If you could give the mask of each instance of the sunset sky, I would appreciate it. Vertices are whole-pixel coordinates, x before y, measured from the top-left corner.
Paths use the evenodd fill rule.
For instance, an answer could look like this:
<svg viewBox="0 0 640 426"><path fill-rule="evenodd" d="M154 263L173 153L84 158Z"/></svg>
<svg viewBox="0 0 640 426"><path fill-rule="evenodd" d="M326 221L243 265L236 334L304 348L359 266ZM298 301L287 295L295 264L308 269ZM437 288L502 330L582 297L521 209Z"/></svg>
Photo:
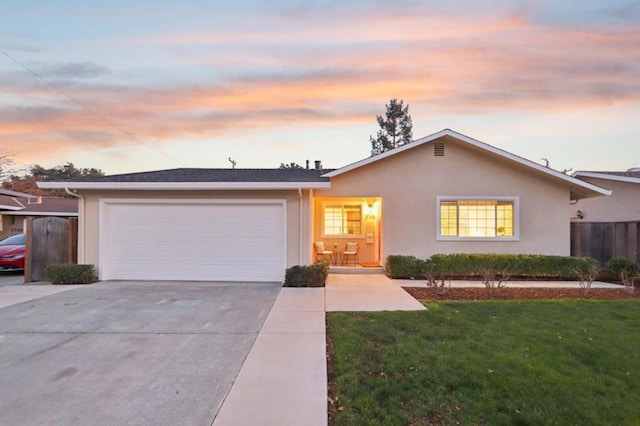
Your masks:
<svg viewBox="0 0 640 426"><path fill-rule="evenodd" d="M73 162L77 167L97 167L109 174L181 167L230 167L229 156L242 168L275 167L282 163L322 160L325 167L339 167L370 156L369 136L377 132L376 118L392 97L410 104L415 139L448 128L537 162L546 157L554 169L621 170L640 166L640 1L605 0L453 1L191 1L42 1L22 0L3 5L0 37L0 154L11 154L18 165L37 164L47 167Z"/></svg>

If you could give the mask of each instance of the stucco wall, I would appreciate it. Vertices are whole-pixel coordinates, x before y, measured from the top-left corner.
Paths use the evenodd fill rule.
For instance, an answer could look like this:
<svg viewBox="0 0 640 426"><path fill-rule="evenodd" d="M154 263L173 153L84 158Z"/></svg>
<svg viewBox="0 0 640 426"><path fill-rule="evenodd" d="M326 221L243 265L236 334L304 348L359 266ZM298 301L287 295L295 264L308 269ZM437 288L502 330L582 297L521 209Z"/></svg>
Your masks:
<svg viewBox="0 0 640 426"><path fill-rule="evenodd" d="M587 182L612 190L612 194L608 196L591 198L580 200L575 204L570 206L569 214L573 221L596 222L609 222L632 221L640 220L640 184L637 183L614 181L606 179L588 178L580 178ZM576 210L581 210L584 216L582 220L576 217Z"/></svg>
<svg viewBox="0 0 640 426"><path fill-rule="evenodd" d="M10 236L24 232L24 225L25 217L21 216L14 216L10 215L2 214L2 228L0 231L0 240L6 238Z"/></svg>
<svg viewBox="0 0 640 426"><path fill-rule="evenodd" d="M426 144L332 178L332 189L315 191L316 197L382 197L381 227L382 237L381 260L390 254L405 254L426 257L436 253L466 252L471 253L483 252L570 255L570 223L566 213L569 202L569 189L544 175L447 138L445 142L445 157L434 157L433 144ZM437 196L497 196L519 196L520 241L437 241Z"/></svg>
<svg viewBox="0 0 640 426"><path fill-rule="evenodd" d="M248 198L261 199L287 199L287 237L287 267L302 263L306 263L311 256L310 252L309 225L304 223L304 218L310 217L309 198L308 191L303 191L302 215L303 219L302 245L300 241L300 197L297 191L82 191L78 193L85 199L79 206L80 215L79 224L79 263L95 264L98 271L100 267L99 256L99 199L104 198L134 198L145 199L156 198L163 199L167 198L192 199L244 199ZM185 211L184 222L189 220L188 211Z"/></svg>

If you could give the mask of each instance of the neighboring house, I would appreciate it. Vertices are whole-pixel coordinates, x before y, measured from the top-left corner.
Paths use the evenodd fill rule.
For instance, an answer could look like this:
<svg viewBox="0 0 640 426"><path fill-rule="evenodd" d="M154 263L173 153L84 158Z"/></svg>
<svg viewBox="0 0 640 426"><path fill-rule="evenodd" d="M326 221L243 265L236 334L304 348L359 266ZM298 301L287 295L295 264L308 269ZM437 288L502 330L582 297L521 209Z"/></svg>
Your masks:
<svg viewBox="0 0 640 426"><path fill-rule="evenodd" d="M25 232L26 226L25 227L26 220L30 217L55 216L56 217L78 217L78 204L77 199L73 198L38 196L34 196L29 194L2 189L0 189L0 240L9 236Z"/></svg>
<svg viewBox="0 0 640 426"><path fill-rule="evenodd" d="M391 151L330 171L322 171L318 161L315 169L180 169L99 177L75 181L38 183L41 188L65 188L76 191L80 199L78 262L96 265L101 279L283 281L285 267L313 262L313 241L324 241L329 248L335 242L340 249L348 242L359 242L361 263L379 264L390 254L409 254L425 258L435 253L470 252L530 253L569 255L569 220L566 213L569 201L610 194L608 190L563 174L450 130L446 129Z"/></svg>
<svg viewBox="0 0 640 426"><path fill-rule="evenodd" d="M611 190L613 195L606 197L592 198L580 200L570 206L570 212L571 220L577 222L617 222L640 221L640 168L632 168L625 172L599 171L576 171L572 176L589 183Z"/></svg>

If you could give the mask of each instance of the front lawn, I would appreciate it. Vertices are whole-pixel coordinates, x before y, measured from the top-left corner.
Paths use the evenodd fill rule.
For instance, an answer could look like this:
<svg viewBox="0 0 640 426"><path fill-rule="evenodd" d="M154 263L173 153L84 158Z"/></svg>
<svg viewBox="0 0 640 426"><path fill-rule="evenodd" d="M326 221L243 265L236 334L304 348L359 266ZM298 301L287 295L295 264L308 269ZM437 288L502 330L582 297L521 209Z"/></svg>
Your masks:
<svg viewBox="0 0 640 426"><path fill-rule="evenodd" d="M556 300L552 301L502 301L427 303L427 312L327 313L330 393L330 425L370 424L424 425L429 424L556 424L561 425L640 424L640 302L633 300L605 301Z"/></svg>

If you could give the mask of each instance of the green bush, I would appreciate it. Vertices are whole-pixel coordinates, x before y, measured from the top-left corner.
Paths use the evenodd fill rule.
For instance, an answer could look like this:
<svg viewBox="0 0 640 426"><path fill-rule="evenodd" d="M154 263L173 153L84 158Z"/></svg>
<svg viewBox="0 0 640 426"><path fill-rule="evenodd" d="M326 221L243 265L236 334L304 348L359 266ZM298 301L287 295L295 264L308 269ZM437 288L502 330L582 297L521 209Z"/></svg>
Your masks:
<svg viewBox="0 0 640 426"><path fill-rule="evenodd" d="M425 276L429 264L426 260L419 259L414 256L400 255L389 255L386 260L385 265L385 270L388 275L393 278L421 278Z"/></svg>
<svg viewBox="0 0 640 426"><path fill-rule="evenodd" d="M413 256L401 255L391 255L386 258L385 269L388 275L393 278L425 278L432 281L455 278L478 278L488 282L500 282L511 279L540 279L583 280L593 276L599 271L599 264L595 259L584 257L577 257L542 255L514 254L479 254L455 253L451 254L436 254L424 261Z"/></svg>
<svg viewBox="0 0 640 426"><path fill-rule="evenodd" d="M453 277L485 277L491 275L498 278L553 279L579 279L579 272L587 270L598 264L595 259L579 257L540 255L510 254L472 254L456 253L454 254L437 254L432 256L433 268L438 274Z"/></svg>
<svg viewBox="0 0 640 426"><path fill-rule="evenodd" d="M629 291L634 291L634 282L635 278L640 277L640 263L626 257L617 257L608 261L605 267L607 274L613 278L622 282Z"/></svg>
<svg viewBox="0 0 640 426"><path fill-rule="evenodd" d="M46 267L44 273L45 279L53 284L88 284L96 282L97 278L94 267L93 265L79 264L51 264Z"/></svg>
<svg viewBox="0 0 640 426"><path fill-rule="evenodd" d="M303 265L305 266L296 265L286 270L284 287L324 287L327 279L329 267L327 261L322 259L311 265Z"/></svg>

